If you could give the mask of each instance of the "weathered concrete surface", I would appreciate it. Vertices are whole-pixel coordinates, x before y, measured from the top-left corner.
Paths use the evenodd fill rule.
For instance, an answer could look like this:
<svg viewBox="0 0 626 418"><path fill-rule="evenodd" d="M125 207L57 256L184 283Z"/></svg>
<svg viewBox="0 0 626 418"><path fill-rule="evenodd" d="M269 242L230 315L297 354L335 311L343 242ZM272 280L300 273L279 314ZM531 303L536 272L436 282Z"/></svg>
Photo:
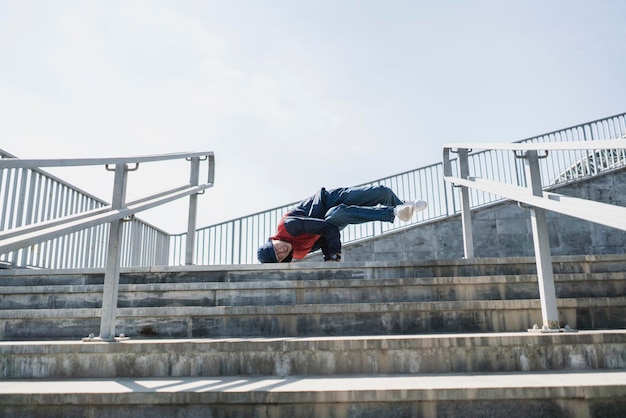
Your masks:
<svg viewBox="0 0 626 418"><path fill-rule="evenodd" d="M539 299L539 293L536 274L517 275L400 278L375 279L305 280L222 282L163 283L120 285L118 307L235 306L262 305L326 304L339 303L486 300ZM0 286L0 310L27 309L68 309L101 308L103 285L11 286ZM610 297L626 296L626 272L608 273L563 273L554 276L558 298Z"/></svg>
<svg viewBox="0 0 626 418"><path fill-rule="evenodd" d="M459 374L329 376L247 377L153 379L124 379L21 381L0 381L0 412L5 416L59 417L78 416L101 417L152 417L157 416L202 417L342 417L500 417L622 417L626 406L626 371L594 371L582 372Z"/></svg>
<svg viewBox="0 0 626 418"><path fill-rule="evenodd" d="M169 283L210 283L261 282L368 279L406 278L415 277L453 277L515 275L532 274L536 273L535 257L486 257L471 259L454 258L449 259L357 261L347 260L332 264L308 260L286 264L203 266L163 266L128 268L121 268L120 282L122 285ZM0 288L18 286L99 285L103 283L104 272L100 270L81 269L77 270L18 270L0 269ZM590 255L554 256L552 265L554 273L575 273L626 272L626 254L614 254L612 255Z"/></svg>
<svg viewBox="0 0 626 418"><path fill-rule="evenodd" d="M464 257L461 220L459 215L451 218L427 223L359 243L343 246L342 259L349 261L449 259ZM515 257L534 256L534 251L529 210L519 208L516 203L506 202L472 211L472 221L475 257ZM552 212L547 212L550 245L552 255L605 254L626 254L626 232ZM626 168L552 189L550 191L569 196L578 197L626 207Z"/></svg>
<svg viewBox="0 0 626 418"><path fill-rule="evenodd" d="M513 300L507 301L413 302L337 304L327 305L194 307L136 308L118 308L116 335L123 334L136 338L178 338L261 337L418 334L462 332L493 332L522 331L541 323L540 300ZM1 338L5 340L78 339L93 333L98 336L100 309L22 310L0 311ZM612 298L558 299L557 304L561 325L579 329L626 328L626 298Z"/></svg>
<svg viewBox="0 0 626 418"><path fill-rule="evenodd" d="M533 258L505 258L498 259L360 262L338 263L328 267L325 263L301 263L271 266L238 266L137 269L124 271L116 333L136 338L188 338L347 335L377 335L467 332L491 332L522 331L542 322ZM77 339L99 333L101 285L92 283L100 273L76 272L15 272L0 274L0 338L6 340ZM561 325L581 329L626 328L626 256L622 255L556 256L553 266L555 272ZM48 283L55 280L64 283L54 287Z"/></svg>
<svg viewBox="0 0 626 418"><path fill-rule="evenodd" d="M49 378L169 377L220 376L352 375L359 374L471 373L566 370L626 369L626 330L612 330L553 334L511 333L349 337L164 340L128 340L115 343L68 341L46 342L0 342L0 379Z"/></svg>

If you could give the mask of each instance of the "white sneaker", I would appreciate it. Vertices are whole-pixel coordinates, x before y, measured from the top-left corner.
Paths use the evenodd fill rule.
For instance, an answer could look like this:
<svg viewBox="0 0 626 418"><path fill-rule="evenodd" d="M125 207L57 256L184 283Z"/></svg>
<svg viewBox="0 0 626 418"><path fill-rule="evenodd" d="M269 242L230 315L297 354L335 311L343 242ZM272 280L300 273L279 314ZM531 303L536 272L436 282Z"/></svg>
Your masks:
<svg viewBox="0 0 626 418"><path fill-rule="evenodd" d="M428 205L426 201L421 200L418 200L414 201L404 201L404 204L414 206L414 208L415 212L419 212L424 210L426 209Z"/></svg>
<svg viewBox="0 0 626 418"><path fill-rule="evenodd" d="M415 210L415 205L406 204L404 205L400 205L395 207L394 209L394 213L396 217L402 221L406 222L410 220L411 219L413 215Z"/></svg>

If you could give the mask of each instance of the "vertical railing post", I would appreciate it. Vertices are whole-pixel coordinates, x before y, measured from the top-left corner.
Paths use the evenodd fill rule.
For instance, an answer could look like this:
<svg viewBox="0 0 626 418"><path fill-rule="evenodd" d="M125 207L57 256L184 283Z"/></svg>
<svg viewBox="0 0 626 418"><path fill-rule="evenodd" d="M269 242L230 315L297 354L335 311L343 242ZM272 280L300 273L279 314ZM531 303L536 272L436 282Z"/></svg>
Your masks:
<svg viewBox="0 0 626 418"><path fill-rule="evenodd" d="M542 208L533 207L531 210L531 221L540 296L543 324L542 331L549 332L554 332L559 330L558 312L556 302L556 295L553 274L548 231L545 210ZM538 152L534 150L528 150L525 155L525 170L529 188L534 196L543 196Z"/></svg>
<svg viewBox="0 0 626 418"><path fill-rule="evenodd" d="M121 245L123 218L110 222L110 227L104 281L104 286L102 308L100 334L100 339L108 341L115 341L115 331L119 282L119 277L121 253ZM121 163L115 165L114 184L112 202L112 211L121 209L125 206L128 166Z"/></svg>
<svg viewBox="0 0 626 418"><path fill-rule="evenodd" d="M185 252L185 264L190 265L194 264L194 257L196 236L197 206L197 201L198 195L196 193L189 195L189 203L188 222ZM190 177L190 186L197 186L199 183L199 175L200 157L189 158L191 162Z"/></svg>
<svg viewBox="0 0 626 418"><path fill-rule="evenodd" d="M138 266L142 265L142 247L150 248L147 242L147 238L144 236L142 240L142 225L138 222L134 222L132 219L127 225L129 232L128 236L129 240L128 246L130 253L130 266ZM144 256L145 259L145 253Z"/></svg>
<svg viewBox="0 0 626 418"><path fill-rule="evenodd" d="M461 215L465 258L468 259L474 258L473 233L471 218L469 190L467 186L461 186ZM469 176L468 149L464 148L458 148L460 177L466 180Z"/></svg>
<svg viewBox="0 0 626 418"><path fill-rule="evenodd" d="M238 248L238 264L242 264L242 246L243 226L243 221L240 217L239 221Z"/></svg>

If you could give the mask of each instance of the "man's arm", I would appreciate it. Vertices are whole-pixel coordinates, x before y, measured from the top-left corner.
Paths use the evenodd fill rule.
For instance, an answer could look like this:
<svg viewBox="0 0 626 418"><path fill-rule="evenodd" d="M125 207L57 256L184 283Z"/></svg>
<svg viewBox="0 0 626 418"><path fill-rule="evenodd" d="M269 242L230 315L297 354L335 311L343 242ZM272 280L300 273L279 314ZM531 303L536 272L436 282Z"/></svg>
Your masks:
<svg viewBox="0 0 626 418"><path fill-rule="evenodd" d="M325 238L327 245L327 250L329 254L337 253L341 253L341 246L340 233L338 227L322 219L294 216L287 216L284 220L284 225L288 233L293 236L305 234L310 234L319 235Z"/></svg>

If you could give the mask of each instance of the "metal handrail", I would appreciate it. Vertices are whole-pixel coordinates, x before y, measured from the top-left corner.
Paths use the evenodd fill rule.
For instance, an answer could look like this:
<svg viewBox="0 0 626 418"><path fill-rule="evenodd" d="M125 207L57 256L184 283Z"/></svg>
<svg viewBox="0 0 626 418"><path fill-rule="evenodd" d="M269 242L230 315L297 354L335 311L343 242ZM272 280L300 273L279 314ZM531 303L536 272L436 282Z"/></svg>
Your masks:
<svg viewBox="0 0 626 418"><path fill-rule="evenodd" d="M183 152L179 153L172 153L166 154L125 157L91 158L57 159L23 159L15 157L11 157L0 159L0 168L31 168L54 167L67 167L90 166L112 165L123 164L137 164L147 162L154 162L181 159L202 158L213 155L212 152Z"/></svg>
<svg viewBox="0 0 626 418"><path fill-rule="evenodd" d="M462 200L462 224L465 254L466 258L474 258L471 214L470 189L493 194L526 205L531 211L531 220L543 321L542 332L551 332L560 331L550 250L549 236L546 218L547 210L626 231L626 207L562 195L545 191L545 183L542 177L542 163L550 154L568 152L575 150L584 152L590 156L598 156L601 151L610 151L610 156L626 152L626 139L623 135L621 139L608 140L534 144L515 143L511 144L486 144L482 143L464 144L446 144L443 148L444 177L446 181L460 188ZM484 178L471 169L469 162L469 154L476 149L486 149L508 151L513 159L523 161L525 175L516 185L496 179ZM453 153L459 156L454 159L450 158ZM611 169L618 168L614 164Z"/></svg>
<svg viewBox="0 0 626 418"><path fill-rule="evenodd" d="M377 236L384 233L462 213L462 200L459 190L444 180L442 162L368 182L361 185L384 185L390 187L403 199L422 199L428 201L429 207L409 223L371 223L349 226L342 231L342 242L346 244ZM292 202L288 204L201 228L196 231L196 263L209 265L224 264L256 263L256 248L274 233L280 216L299 202ZM626 130L626 112L521 140L515 143L524 144L562 143L578 141L593 141L611 139L621 136ZM551 155L541 163L542 177L546 186L557 181L561 184L570 181L595 175L607 169L625 164L626 152L620 149L620 157L600 155L594 159L611 159L611 163L593 165L598 170L580 170L580 174L561 176L587 155L580 150L572 150L567 152ZM519 160L511 159L506 155L509 151L491 149L470 154L468 164L479 175L490 175L500 181L510 183L525 182L524 166ZM170 265L184 264L184 245L186 233L171 236ZM472 209L502 201L503 197L475 189L470 190Z"/></svg>
<svg viewBox="0 0 626 418"><path fill-rule="evenodd" d="M193 152L127 157L60 159L21 159L0 149L0 192L0 263L16 267L57 268L96 268L104 266L106 251L105 238L108 234L108 224L110 217L96 223L96 217L110 211L110 204L42 170L41 167L113 166L117 164L136 164L181 159L188 160L210 158L206 184L212 184L214 177L213 155L209 152ZM145 266L168 263L170 234L136 217L132 216L123 226L123 266ZM177 198L172 193L181 193L185 186L174 189L129 203L129 207L123 216L130 217L133 213L159 205L154 199L170 194L168 199L162 198L161 203ZM20 235L22 243L36 231L47 228L49 240L36 239L38 243L25 247L17 242ZM89 229L77 227L69 231L70 222L91 218ZM53 233L52 227L65 224L65 233Z"/></svg>
<svg viewBox="0 0 626 418"><path fill-rule="evenodd" d="M197 195L207 189L213 187L215 170L214 155L211 151L122 158L98 158L53 160L49 159L35 160L23 160L12 157L0 159L0 185L6 172L6 187L1 189L4 202L11 200L11 210L6 223L6 210L2 212L0 239L0 254L14 252L40 244L53 239L63 239L92 228L108 224L108 229L100 335L98 339L109 341L115 339L115 321L117 313L117 300L119 285L119 271L123 257L122 246L124 235L123 226L126 220L132 219L136 213L185 197L189 196L188 232L186 264L193 264L194 233L197 211ZM40 182L28 185L31 171L40 167L74 167L103 164L107 170L114 172L112 203L70 214L55 212L53 216L41 221L32 214L42 208L32 201L37 189L41 195ZM127 178L129 172L138 170L140 163L165 161L183 158L191 163L189 183L130 202L126 202ZM205 181L199 182L201 161L207 161L207 176ZM129 249L134 252L143 247L138 243ZM64 248L73 258L75 248ZM59 199L64 201L66 196L62 194ZM29 191L21 195L19 191ZM133 169L128 167L134 163ZM16 186L9 188L11 184Z"/></svg>
<svg viewBox="0 0 626 418"><path fill-rule="evenodd" d="M62 216L84 213L108 206L107 202L39 168L27 168L11 169L0 169L0 231L17 230L22 226L47 222ZM0 263L5 266L54 269L77 268L97 268L104 267L106 252L105 238L108 234L108 224L103 224L86 230L51 240L22 250L0 254ZM123 266L144 266L167 263L169 251L169 234L163 230L134 216L131 221L124 223L124 234L126 238L123 243ZM1 161L16 161L17 156L0 149Z"/></svg>

